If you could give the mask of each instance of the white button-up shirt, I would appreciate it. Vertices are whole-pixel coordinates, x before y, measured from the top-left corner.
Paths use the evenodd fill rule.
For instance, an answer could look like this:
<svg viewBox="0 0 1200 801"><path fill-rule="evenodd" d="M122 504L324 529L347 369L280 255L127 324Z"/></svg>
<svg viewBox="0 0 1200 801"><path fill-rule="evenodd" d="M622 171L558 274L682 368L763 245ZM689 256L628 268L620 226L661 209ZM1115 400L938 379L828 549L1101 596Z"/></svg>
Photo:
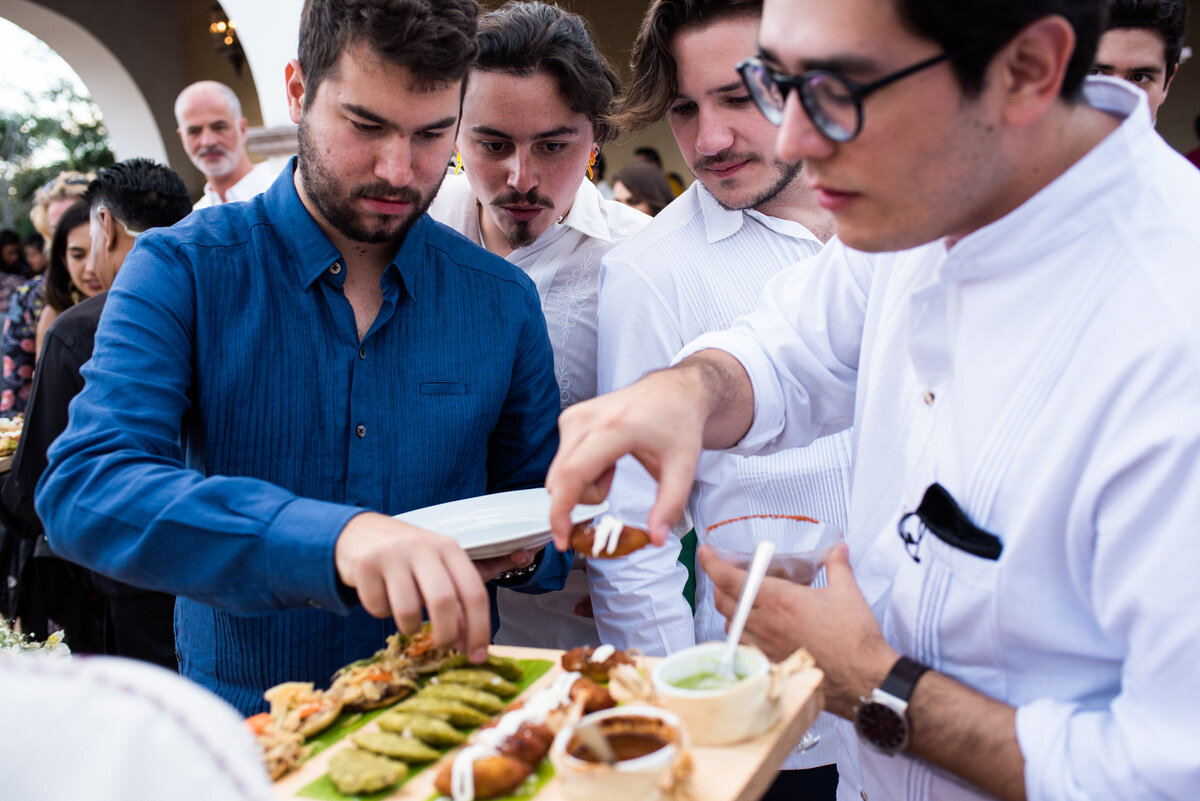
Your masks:
<svg viewBox="0 0 1200 801"><path fill-rule="evenodd" d="M604 199L593 185L581 177L581 183L569 212L561 222L554 223L531 244L514 250L505 258L519 267L534 280L541 300L553 351L562 408L596 396L596 314L601 258L614 246L643 227L652 218L619 202ZM432 217L482 245L478 202L464 173L447 177L428 211Z"/></svg>
<svg viewBox="0 0 1200 801"><path fill-rule="evenodd" d="M854 422L856 437L848 541L854 571L892 646L1017 710L1016 725L1029 799L1194 799L1200 791L1200 581L1200 466L1200 176L1153 131L1144 94L1115 80L1088 81L1088 102L1124 120L1101 144L1018 209L947 248L941 241L903 253L868 254L830 245L809 271L783 274L769 289L759 310L731 331L702 338L686 350L722 347L744 364L755 388L755 420L738 449L747 453L795 446ZM914 563L895 530L934 481L943 485L975 523L1003 540L1003 553L995 560L973 556L926 533ZM858 748L863 786L842 782L840 799L967 799L979 795L917 760L880 755Z"/></svg>
<svg viewBox="0 0 1200 801"><path fill-rule="evenodd" d="M822 242L801 224L751 211L724 210L698 181L639 233L612 250L604 259L599 310L599 390L603 393L630 384L652 370L666 367L682 346L703 333L726 328L738 316L756 307L762 286L783 269L806 270L801 261L822 250ZM752 514L803 514L844 528L849 484L850 434L844 432L818 440L808 447L752 458L714 451L703 454L688 505L688 516L699 534L721 520ZM677 560L684 526L663 548L645 548L625 558L589 562L588 575L600 638L622 648L637 647L650 654L664 654L701 642L724 639L725 618L714 607L712 585L704 571L696 571L696 619L682 593L687 571ZM637 461L627 457L620 465L609 496L611 512L633 525L644 526L658 486ZM823 743L803 754L793 755L784 765L790 769L832 763L835 753L828 719L817 725Z"/></svg>
<svg viewBox="0 0 1200 801"><path fill-rule="evenodd" d="M594 185L582 179L569 213L530 244L514 250L506 258L530 276L537 286L552 346L562 409L596 395L597 302L601 259L614 246L643 227L652 218L619 202L604 199ZM535 596L498 588L497 606L501 625L493 641L506 644L566 649L581 645L600 645L594 621L573 611L588 595L587 581L581 570L572 570L562 591ZM429 212L432 217L482 245L478 203L465 174L447 176Z"/></svg>
<svg viewBox="0 0 1200 801"><path fill-rule="evenodd" d="M210 183L205 184L203 196L194 204L194 210L222 204L226 202L246 201L267 190L278 176L287 161L269 160L258 164L237 183L226 191L224 201Z"/></svg>

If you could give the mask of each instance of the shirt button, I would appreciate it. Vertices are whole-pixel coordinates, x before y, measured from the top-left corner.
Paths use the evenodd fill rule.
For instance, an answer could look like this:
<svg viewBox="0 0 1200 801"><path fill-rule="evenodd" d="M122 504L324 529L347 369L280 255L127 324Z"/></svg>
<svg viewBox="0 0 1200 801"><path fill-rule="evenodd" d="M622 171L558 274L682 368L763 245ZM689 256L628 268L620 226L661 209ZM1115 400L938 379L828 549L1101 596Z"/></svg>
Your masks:
<svg viewBox="0 0 1200 801"><path fill-rule="evenodd" d="M334 275L338 275L342 269L340 262L336 262L329 267L329 272Z"/></svg>
<svg viewBox="0 0 1200 801"><path fill-rule="evenodd" d="M364 438L366 433L366 429L365 425L360 423L356 428L356 433L359 438Z"/></svg>
<svg viewBox="0 0 1200 801"><path fill-rule="evenodd" d="M935 394L931 391L926 391L923 395L923 400L926 405L930 406L934 404L935 400Z"/></svg>
<svg viewBox="0 0 1200 801"><path fill-rule="evenodd" d="M358 352L358 355L360 359L365 359L366 357L366 352L365 347L361 347Z"/></svg>
<svg viewBox="0 0 1200 801"><path fill-rule="evenodd" d="M868 801L868 794L864 791L860 791L860 796L862 800L863 801Z"/></svg>

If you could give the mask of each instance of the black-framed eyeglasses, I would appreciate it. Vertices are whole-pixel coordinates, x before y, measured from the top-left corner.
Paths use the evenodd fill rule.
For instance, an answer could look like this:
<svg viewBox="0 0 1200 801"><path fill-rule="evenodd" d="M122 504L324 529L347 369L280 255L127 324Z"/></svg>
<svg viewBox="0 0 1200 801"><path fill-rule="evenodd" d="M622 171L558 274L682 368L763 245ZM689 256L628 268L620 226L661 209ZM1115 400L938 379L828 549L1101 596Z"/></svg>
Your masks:
<svg viewBox="0 0 1200 801"><path fill-rule="evenodd" d="M976 48L971 47L939 54L865 84L856 83L835 72L824 70L813 70L797 75L777 72L756 55L737 64L737 69L757 107L767 120L776 126L782 125L787 95L791 89L797 90L803 109L814 125L825 137L838 142L849 142L859 134L863 123L862 101L869 95L895 82L940 63L958 58Z"/></svg>

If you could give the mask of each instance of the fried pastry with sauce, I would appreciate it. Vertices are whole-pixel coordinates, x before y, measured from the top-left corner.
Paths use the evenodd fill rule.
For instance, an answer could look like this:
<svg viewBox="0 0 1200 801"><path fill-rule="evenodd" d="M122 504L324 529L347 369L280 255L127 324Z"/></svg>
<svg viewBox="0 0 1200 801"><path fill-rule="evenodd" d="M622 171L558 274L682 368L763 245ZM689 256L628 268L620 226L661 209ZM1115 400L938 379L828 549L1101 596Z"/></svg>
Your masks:
<svg viewBox="0 0 1200 801"><path fill-rule="evenodd" d="M472 767L474 790L473 796L477 799L490 799L510 794L523 783L533 770L531 766L511 756L493 755L474 760ZM444 796L452 797L452 773L455 760L448 760L440 769L434 783L435 790Z"/></svg>
<svg viewBox="0 0 1200 801"><path fill-rule="evenodd" d="M613 670L619 665L635 665L635 661L629 654L610 645L602 645L594 649L586 646L577 647L565 652L561 658L561 664L564 670L579 672L585 677L597 682L608 682Z"/></svg>
<svg viewBox="0 0 1200 801"><path fill-rule="evenodd" d="M591 522L576 524L572 530L569 540L570 547L579 555L590 559L613 558L625 556L646 546L650 541L648 535L644 530L625 525L616 518L609 515L604 515Z"/></svg>

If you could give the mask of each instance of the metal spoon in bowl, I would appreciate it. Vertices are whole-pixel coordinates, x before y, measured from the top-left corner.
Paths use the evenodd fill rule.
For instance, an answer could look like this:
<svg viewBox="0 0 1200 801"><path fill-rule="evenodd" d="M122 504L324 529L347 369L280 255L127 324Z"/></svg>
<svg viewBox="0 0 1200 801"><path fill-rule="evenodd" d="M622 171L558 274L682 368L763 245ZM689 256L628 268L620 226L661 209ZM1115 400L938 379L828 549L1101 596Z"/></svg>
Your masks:
<svg viewBox="0 0 1200 801"><path fill-rule="evenodd" d="M775 544L767 539L758 543L753 555L735 613L730 625L725 645L716 674L727 680L735 679L734 667L737 647L751 609L775 550Z"/></svg>

